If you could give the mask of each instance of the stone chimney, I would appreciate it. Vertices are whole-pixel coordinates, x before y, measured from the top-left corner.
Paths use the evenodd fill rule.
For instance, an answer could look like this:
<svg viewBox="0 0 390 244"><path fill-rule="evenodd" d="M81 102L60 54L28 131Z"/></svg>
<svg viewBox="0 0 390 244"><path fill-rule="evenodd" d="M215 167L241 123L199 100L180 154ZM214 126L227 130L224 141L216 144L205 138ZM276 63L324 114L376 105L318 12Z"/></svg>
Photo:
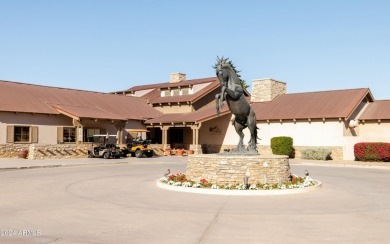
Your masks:
<svg viewBox="0 0 390 244"><path fill-rule="evenodd" d="M286 94L286 83L269 78L264 78L266 79L261 79L253 80L252 83L252 87L251 102L264 102L271 101L278 95L282 94Z"/></svg>
<svg viewBox="0 0 390 244"><path fill-rule="evenodd" d="M186 74L182 73L171 73L170 76L170 83L177 83L183 81L187 80L186 79Z"/></svg>

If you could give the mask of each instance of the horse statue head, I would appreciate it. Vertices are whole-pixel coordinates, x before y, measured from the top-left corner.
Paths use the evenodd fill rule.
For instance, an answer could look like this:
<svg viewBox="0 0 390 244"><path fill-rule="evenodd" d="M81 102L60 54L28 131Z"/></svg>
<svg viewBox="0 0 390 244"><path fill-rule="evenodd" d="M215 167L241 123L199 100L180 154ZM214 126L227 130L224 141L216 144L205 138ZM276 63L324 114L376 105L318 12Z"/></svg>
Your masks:
<svg viewBox="0 0 390 244"><path fill-rule="evenodd" d="M235 66L232 61L227 58L221 58L217 57L217 61L214 67L216 70L216 75L220 81L221 85L226 84L226 87L230 81L234 82L232 83L237 83L241 84L242 80L240 78L239 71L237 71Z"/></svg>

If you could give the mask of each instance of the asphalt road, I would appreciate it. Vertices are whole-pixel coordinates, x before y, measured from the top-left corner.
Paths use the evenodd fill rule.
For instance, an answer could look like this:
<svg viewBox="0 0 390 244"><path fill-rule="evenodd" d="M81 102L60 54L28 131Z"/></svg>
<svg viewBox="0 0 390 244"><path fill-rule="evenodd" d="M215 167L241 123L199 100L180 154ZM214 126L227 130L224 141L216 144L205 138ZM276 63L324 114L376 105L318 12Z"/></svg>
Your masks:
<svg viewBox="0 0 390 244"><path fill-rule="evenodd" d="M317 191L292 195L272 196L221 196L174 192L157 188L156 181L169 167L172 173L185 172L186 167L185 158L166 157L127 162L117 161L113 164L0 171L0 231L0 243L205 243L372 243L390 243L390 170L341 167L325 167L302 165L292 162L292 172L302 176L305 169L309 170L312 178L322 181L324 187Z"/></svg>

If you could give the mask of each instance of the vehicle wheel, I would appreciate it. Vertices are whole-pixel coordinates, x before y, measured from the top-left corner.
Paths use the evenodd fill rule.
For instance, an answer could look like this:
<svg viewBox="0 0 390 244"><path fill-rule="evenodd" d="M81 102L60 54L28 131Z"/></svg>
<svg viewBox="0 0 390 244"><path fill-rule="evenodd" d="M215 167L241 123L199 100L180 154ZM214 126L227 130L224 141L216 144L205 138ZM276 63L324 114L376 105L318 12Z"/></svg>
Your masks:
<svg viewBox="0 0 390 244"><path fill-rule="evenodd" d="M136 149L135 155L137 158L141 158L143 155L143 151L138 149L137 151Z"/></svg>
<svg viewBox="0 0 390 244"><path fill-rule="evenodd" d="M121 156L119 154L114 157L117 159L119 159Z"/></svg>
<svg viewBox="0 0 390 244"><path fill-rule="evenodd" d="M151 152L146 152L146 156L148 157L152 157L153 155L153 151L149 151Z"/></svg>
<svg viewBox="0 0 390 244"><path fill-rule="evenodd" d="M109 159L109 157L110 157L108 152L107 152L103 154L103 158L105 159Z"/></svg>

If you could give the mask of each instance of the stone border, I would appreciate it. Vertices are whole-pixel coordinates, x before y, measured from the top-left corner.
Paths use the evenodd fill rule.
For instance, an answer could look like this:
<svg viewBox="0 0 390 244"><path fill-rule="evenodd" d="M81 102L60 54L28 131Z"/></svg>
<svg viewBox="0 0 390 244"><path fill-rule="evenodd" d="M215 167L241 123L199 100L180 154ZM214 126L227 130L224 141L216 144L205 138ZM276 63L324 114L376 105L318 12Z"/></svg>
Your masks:
<svg viewBox="0 0 390 244"><path fill-rule="evenodd" d="M228 190L220 189L198 188L186 187L169 185L160 181L160 179L156 180L156 185L160 188L164 189L178 192L195 193L199 194L218 195L241 196L257 196L280 195L287 195L300 193L311 192L322 188L322 183L319 181L315 181L316 185L308 187L300 188L288 189L280 190L282 189L272 190Z"/></svg>

